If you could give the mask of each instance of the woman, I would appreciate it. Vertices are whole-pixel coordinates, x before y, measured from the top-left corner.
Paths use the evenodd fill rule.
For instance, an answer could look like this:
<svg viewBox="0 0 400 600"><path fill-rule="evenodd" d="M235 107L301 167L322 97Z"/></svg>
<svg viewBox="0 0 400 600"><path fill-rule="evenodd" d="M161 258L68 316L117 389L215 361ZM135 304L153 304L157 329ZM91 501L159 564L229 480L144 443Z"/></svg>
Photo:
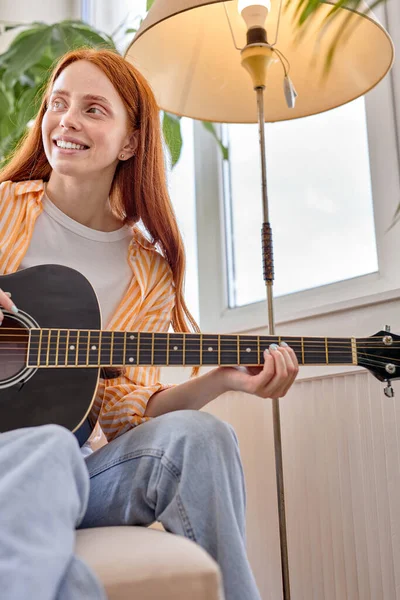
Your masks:
<svg viewBox="0 0 400 600"><path fill-rule="evenodd" d="M100 384L92 415L111 442L83 458L72 434L60 427L46 426L9 432L0 435L0 494L1 510L0 577L4 599L37 598L104 598L101 586L89 569L73 555L74 528L124 524L147 525L158 519L167 530L194 539L214 557L222 571L226 600L256 600L260 597L247 560L244 535L245 521L245 490L236 437L231 427L199 409L227 390L237 390L265 397L284 397L299 369L294 352L284 344L266 350L264 368L245 370L221 367L177 386L161 386L156 368L127 368L121 373L106 373ZM152 92L140 72L114 52L83 49L66 54L54 69L33 127L0 176L0 269L2 274L42 263L60 263L80 270L91 282L99 297L104 323L111 329L167 331L171 323L176 332L197 328L183 300L183 287L185 260L183 246L167 191L158 109ZM2 290L0 304L10 310L13 306L12 299ZM145 237L136 225L141 220L149 236ZM13 561L1 560L13 555Z"/></svg>

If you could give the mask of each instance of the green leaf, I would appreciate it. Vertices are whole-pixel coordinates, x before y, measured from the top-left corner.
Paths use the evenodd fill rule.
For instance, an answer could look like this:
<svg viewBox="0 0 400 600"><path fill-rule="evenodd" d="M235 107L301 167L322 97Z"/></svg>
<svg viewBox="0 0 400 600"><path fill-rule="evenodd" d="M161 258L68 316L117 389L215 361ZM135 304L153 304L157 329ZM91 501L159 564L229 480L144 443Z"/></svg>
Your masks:
<svg viewBox="0 0 400 600"><path fill-rule="evenodd" d="M32 88L26 89L19 99L19 100L16 106L17 117L17 121L18 125L22 128L32 119L36 116L39 108L41 96L39 87Z"/></svg>
<svg viewBox="0 0 400 600"><path fill-rule="evenodd" d="M165 112L164 111L162 125L164 137L170 153L172 165L172 169L176 165L180 157L183 143L180 124L181 117Z"/></svg>
<svg viewBox="0 0 400 600"><path fill-rule="evenodd" d="M206 121L202 121L202 123L205 129L210 132L217 142L219 146L223 156L223 160L228 160L229 158L229 149L225 146L224 145L218 136L215 127L213 123Z"/></svg>
<svg viewBox="0 0 400 600"><path fill-rule="evenodd" d="M3 90L0 84L0 115L7 115L11 107L11 104L8 96L4 89Z"/></svg>
<svg viewBox="0 0 400 600"><path fill-rule="evenodd" d="M146 7L146 11L149 11L152 6L154 2L154 0L147 0Z"/></svg>
<svg viewBox="0 0 400 600"><path fill-rule="evenodd" d="M44 53L51 38L51 27L44 28L36 28L30 32L24 32L13 41L9 49L4 55L0 56L0 66L6 66L6 71L5 76L9 82L17 79L24 72L39 61Z"/></svg>

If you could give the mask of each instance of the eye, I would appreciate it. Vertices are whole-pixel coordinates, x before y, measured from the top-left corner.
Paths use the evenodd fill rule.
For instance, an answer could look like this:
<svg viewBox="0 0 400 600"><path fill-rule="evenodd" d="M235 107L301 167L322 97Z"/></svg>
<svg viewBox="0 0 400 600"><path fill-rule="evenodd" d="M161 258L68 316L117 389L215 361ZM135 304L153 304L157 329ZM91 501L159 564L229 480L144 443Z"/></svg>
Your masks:
<svg viewBox="0 0 400 600"><path fill-rule="evenodd" d="M63 107L64 103L63 101L59 99L55 99L50 102L49 107L52 110L58 110Z"/></svg>
<svg viewBox="0 0 400 600"><path fill-rule="evenodd" d="M99 112L97 113L92 113L95 114L99 114L104 115L105 113L99 108L95 106L93 106L88 109L90 111L95 110Z"/></svg>

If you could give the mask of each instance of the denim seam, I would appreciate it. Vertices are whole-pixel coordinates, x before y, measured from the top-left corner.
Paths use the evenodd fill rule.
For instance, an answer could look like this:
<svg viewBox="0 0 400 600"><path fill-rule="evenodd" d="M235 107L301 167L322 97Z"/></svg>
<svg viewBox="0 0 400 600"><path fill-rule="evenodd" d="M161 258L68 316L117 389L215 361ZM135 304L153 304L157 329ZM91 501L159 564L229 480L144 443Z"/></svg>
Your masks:
<svg viewBox="0 0 400 600"><path fill-rule="evenodd" d="M188 538L195 542L197 541L192 527L189 519L183 505L180 495L176 493L176 501L178 509L186 535Z"/></svg>
<svg viewBox="0 0 400 600"><path fill-rule="evenodd" d="M126 462L126 461L144 456L151 456L157 458L162 458L164 453L162 450L154 449L148 448L150 449L143 449L133 452L128 453L112 460L89 472L90 479L97 475L104 472L120 463Z"/></svg>

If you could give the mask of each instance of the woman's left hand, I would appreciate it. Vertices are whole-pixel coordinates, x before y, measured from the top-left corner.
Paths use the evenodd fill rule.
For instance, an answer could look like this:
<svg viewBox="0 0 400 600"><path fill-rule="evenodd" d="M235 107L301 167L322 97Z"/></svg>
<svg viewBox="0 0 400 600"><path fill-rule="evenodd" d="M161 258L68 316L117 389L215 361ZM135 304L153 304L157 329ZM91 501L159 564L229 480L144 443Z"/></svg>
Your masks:
<svg viewBox="0 0 400 600"><path fill-rule="evenodd" d="M234 367L219 367L218 369L224 379L224 386L227 390L236 391L240 391L252 394L265 398L277 398L284 397L293 383L298 373L299 369L298 361L294 352L287 344L283 343L279 346L272 344L269 350L264 352L264 358L265 362L263 367L246 367L245 370L240 370Z"/></svg>

